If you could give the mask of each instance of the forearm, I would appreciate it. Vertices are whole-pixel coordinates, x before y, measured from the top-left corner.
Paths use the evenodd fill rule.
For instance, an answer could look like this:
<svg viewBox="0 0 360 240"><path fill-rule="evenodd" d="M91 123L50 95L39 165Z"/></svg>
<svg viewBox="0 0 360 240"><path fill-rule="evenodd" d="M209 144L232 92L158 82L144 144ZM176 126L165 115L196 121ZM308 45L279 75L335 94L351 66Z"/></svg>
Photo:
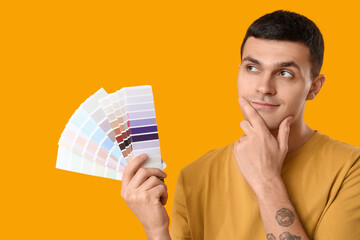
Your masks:
<svg viewBox="0 0 360 240"><path fill-rule="evenodd" d="M259 188L255 190L260 210L261 215L268 240L278 239L283 240L305 240L309 239L299 219L295 209L289 198L287 191L283 182L281 178L277 179L273 179L262 184Z"/></svg>

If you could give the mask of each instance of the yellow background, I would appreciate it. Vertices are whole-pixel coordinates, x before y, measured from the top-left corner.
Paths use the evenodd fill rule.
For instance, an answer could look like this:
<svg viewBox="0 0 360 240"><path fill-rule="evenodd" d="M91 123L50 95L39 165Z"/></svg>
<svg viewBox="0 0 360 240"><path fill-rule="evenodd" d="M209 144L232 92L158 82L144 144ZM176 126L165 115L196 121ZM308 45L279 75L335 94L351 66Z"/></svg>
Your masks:
<svg viewBox="0 0 360 240"><path fill-rule="evenodd" d="M144 239L145 235L139 223L120 197L121 181L112 180L55 169L58 139L70 117L83 101L101 87L110 93L123 87L149 84L153 86L162 155L168 165L166 181L170 197L167 207L171 216L172 198L177 177L180 169L211 149L223 146L237 139L242 134L238 124L242 119L237 100L236 82L241 42L247 28L253 20L266 13L279 9L292 10L303 14L315 21L321 30L325 40L325 58L322 72L328 76L324 88L315 101L309 102L306 111L306 120L311 127L340 140L360 146L358 118L359 106L359 9L353 0L334 4L328 1L234 1L3 1L0 6L1 38L1 129L2 133L1 144L1 239Z"/></svg>

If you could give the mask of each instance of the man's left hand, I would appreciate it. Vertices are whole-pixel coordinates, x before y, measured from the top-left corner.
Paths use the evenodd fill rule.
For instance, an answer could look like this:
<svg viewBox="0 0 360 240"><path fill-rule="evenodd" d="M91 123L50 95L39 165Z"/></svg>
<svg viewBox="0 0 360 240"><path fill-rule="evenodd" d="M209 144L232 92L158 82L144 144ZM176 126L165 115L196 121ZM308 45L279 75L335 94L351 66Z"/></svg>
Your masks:
<svg viewBox="0 0 360 240"><path fill-rule="evenodd" d="M244 116L247 116L247 120L242 121L240 124L241 129L244 131L245 135L241 137L239 141L235 143L234 149L235 157L241 172L254 191L256 193L262 189L266 184L274 180L281 180L281 170L284 159L288 151L288 141L290 130L290 122L293 118L290 116L284 119L281 123L279 127L277 138L272 135L261 116L259 114L250 104L246 99L243 98L239 101L242 108Z"/></svg>

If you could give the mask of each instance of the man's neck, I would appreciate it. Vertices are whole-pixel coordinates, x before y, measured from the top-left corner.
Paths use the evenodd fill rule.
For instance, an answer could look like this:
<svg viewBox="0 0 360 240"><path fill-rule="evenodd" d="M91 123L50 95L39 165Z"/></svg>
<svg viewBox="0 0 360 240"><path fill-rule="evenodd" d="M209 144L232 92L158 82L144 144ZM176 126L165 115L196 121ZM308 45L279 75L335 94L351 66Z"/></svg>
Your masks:
<svg viewBox="0 0 360 240"><path fill-rule="evenodd" d="M306 123L302 121L298 123L292 123L290 127L290 130L288 144L288 153L292 152L298 149L306 143L315 133L315 131L305 124ZM270 131L272 135L276 138L278 133L278 130L274 130Z"/></svg>

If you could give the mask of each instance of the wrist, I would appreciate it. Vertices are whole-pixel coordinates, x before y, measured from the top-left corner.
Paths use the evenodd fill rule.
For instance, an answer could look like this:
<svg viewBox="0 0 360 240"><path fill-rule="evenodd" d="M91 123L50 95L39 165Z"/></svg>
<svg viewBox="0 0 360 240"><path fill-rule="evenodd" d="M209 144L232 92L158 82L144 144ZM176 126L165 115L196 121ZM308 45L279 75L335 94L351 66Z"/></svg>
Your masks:
<svg viewBox="0 0 360 240"><path fill-rule="evenodd" d="M162 228L164 229L160 229L152 231L148 231L146 232L147 238L149 240L171 240L168 228Z"/></svg>
<svg viewBox="0 0 360 240"><path fill-rule="evenodd" d="M269 197L275 196L279 197L283 195L287 197L287 191L283 181L281 177L276 177L271 179L260 183L254 188L253 189L258 200L264 200L269 199Z"/></svg>

